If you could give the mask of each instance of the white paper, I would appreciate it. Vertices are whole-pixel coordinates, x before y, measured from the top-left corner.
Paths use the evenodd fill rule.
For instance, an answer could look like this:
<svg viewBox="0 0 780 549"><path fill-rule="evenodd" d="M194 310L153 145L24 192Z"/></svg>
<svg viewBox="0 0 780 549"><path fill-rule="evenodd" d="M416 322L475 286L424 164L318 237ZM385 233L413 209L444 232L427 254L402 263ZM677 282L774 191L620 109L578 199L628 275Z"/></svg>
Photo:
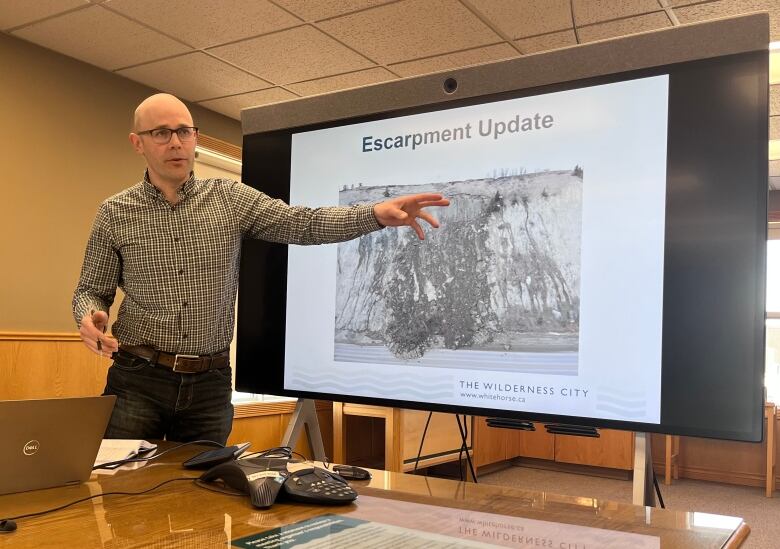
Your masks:
<svg viewBox="0 0 780 549"><path fill-rule="evenodd" d="M97 466L134 457L151 451L156 449L157 445L148 442L144 440L124 439L103 439L100 446L94 465ZM120 467L117 464L111 468Z"/></svg>

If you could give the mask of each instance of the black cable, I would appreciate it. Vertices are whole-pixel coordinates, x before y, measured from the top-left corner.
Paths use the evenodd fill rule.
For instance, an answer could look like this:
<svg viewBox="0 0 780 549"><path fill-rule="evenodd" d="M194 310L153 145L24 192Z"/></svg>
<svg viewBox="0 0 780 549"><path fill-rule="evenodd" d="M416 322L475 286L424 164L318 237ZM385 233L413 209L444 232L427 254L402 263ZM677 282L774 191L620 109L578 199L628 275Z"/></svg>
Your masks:
<svg viewBox="0 0 780 549"><path fill-rule="evenodd" d="M118 467L127 463L151 461L160 457L172 451L188 445L197 444L201 444L215 446L224 448L223 444L214 441L206 440L197 440L180 444L148 457L135 457L109 462L94 466L91 470L104 469L109 469Z"/></svg>
<svg viewBox="0 0 780 549"><path fill-rule="evenodd" d="M415 462L413 473L416 474L425 438L430 421L432 417L432 412L429 412L425 425L421 438L417 456Z"/></svg>
<svg viewBox="0 0 780 549"><path fill-rule="evenodd" d="M243 459L248 459L256 457L282 459L292 459L293 456L298 456L304 460L302 461L308 461L308 458L304 455L295 451L289 446L280 446L261 451L250 453L240 457Z"/></svg>
<svg viewBox="0 0 780 549"><path fill-rule="evenodd" d="M464 415L463 424L462 426L461 423L460 416L456 414L457 421L462 440L461 453L465 449L467 463L473 479L474 483L478 483L477 477L470 454L468 450L467 438L468 434L468 430L467 426L466 415Z"/></svg>
<svg viewBox="0 0 780 549"><path fill-rule="evenodd" d="M199 477L177 477L179 478L170 479L160 483L148 489L138 492L123 492L119 491L96 494L76 500L60 506L42 511L24 514L12 517L8 517L0 520L15 520L43 515L49 513L58 511L79 503L93 499L98 497L102 497L112 495L127 495L129 496L142 495L161 487L166 484L177 481L195 481Z"/></svg>
<svg viewBox="0 0 780 549"><path fill-rule="evenodd" d="M657 496L658 496L659 503L661 508L665 510L665 507L663 499L661 495L660 487L654 470L652 472L653 478L653 482Z"/></svg>
<svg viewBox="0 0 780 549"><path fill-rule="evenodd" d="M465 480L463 466L463 442L461 439L461 444L459 448L458 462L459 478L461 482ZM460 428L460 416L456 413L456 419L458 423L460 433L462 438L463 434Z"/></svg>

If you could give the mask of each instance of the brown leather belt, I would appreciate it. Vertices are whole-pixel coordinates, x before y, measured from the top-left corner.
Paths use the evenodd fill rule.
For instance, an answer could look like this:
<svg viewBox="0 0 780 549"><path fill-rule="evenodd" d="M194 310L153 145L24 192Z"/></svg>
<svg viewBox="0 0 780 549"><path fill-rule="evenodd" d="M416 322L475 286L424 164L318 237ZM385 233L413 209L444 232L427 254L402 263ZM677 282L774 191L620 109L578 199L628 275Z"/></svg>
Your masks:
<svg viewBox="0 0 780 549"><path fill-rule="evenodd" d="M121 345L119 350L149 361L154 364L169 368L178 373L197 373L213 369L223 368L229 366L230 357L228 350L208 355L198 355L178 354L161 351L149 346L139 346Z"/></svg>

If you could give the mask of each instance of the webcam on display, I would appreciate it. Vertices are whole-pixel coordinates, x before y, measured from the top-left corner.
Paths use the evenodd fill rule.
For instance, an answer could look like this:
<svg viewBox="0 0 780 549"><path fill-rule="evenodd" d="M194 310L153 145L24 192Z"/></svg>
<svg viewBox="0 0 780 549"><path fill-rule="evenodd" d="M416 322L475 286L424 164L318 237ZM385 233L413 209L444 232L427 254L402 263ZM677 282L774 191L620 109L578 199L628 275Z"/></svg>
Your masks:
<svg viewBox="0 0 780 549"><path fill-rule="evenodd" d="M443 87L445 93L450 94L454 93L458 87L458 83L456 79L451 77L444 80Z"/></svg>

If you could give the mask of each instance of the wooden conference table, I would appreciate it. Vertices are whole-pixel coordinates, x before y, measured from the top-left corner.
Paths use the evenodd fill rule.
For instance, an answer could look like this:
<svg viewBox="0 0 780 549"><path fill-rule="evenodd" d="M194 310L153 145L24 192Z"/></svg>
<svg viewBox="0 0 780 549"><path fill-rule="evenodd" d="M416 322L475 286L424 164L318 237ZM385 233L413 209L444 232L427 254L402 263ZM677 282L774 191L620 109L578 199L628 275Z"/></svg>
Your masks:
<svg viewBox="0 0 780 549"><path fill-rule="evenodd" d="M52 547L94 547L117 548L144 547L230 547L232 541L276 529L276 540L246 542L238 547L294 547L284 540L309 538L314 547L392 547L433 548L502 546L509 547L547 547L557 549L592 549L597 547L700 548L740 547L750 530L740 518L639 507L631 504L479 484L374 470L372 480L352 483L360 495L352 505L328 507L279 501L269 510L254 509L247 498L210 491L187 481L174 481L143 496L114 495L97 498L42 516L17 520L18 531L0 535L0 547L27 548ZM55 507L89 495L118 491L140 492L170 478L198 476L198 472L181 469L180 463L200 450L191 446L178 449L136 470L118 470L112 474L93 474L88 482L80 485L0 496L0 517L8 517Z"/></svg>

